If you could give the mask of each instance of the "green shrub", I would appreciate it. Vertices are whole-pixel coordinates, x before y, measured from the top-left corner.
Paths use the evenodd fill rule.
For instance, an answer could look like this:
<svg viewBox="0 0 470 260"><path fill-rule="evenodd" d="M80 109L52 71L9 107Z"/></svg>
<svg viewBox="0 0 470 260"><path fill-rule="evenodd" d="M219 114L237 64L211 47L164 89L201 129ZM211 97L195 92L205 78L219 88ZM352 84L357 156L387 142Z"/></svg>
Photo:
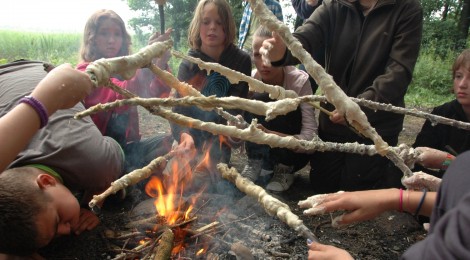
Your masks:
<svg viewBox="0 0 470 260"><path fill-rule="evenodd" d="M445 56L445 58L440 58L434 54L436 49L430 48L422 50L416 64L412 82L409 87L405 99L407 106L412 106L431 107L436 106L453 99L452 88L453 83L452 78L451 67L454 60L455 54Z"/></svg>

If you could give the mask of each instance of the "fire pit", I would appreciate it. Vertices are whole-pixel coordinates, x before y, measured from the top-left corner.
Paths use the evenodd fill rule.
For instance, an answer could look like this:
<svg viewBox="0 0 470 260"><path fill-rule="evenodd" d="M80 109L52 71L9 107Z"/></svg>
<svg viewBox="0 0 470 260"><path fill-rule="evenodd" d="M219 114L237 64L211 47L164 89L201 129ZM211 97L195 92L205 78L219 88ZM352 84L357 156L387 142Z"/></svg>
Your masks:
<svg viewBox="0 0 470 260"><path fill-rule="evenodd" d="M211 193L202 193L196 200L190 216L198 218L178 228L187 229L184 237L185 247L172 256L172 259L237 259L237 255L252 256L256 259L306 259L307 248L305 239L275 217L271 217L259 205L257 201L240 193L237 196ZM296 188L278 198L287 203L291 208L318 237L323 243L330 244L347 249L356 257L363 259L393 259L402 254L409 246L422 239L426 233L412 217L404 213L393 212L384 215L372 221L361 223L345 229L337 229L330 226L330 216L312 217L304 217L296 205L298 200L309 196L308 169L299 175L294 184ZM132 222L148 219L156 211L153 200L138 189L134 189L124 203L105 205L100 216L102 223L97 229L78 236L65 237L55 241L40 253L48 259L112 259L135 248L132 240L137 240L149 235L145 230L151 230L156 224L152 223L147 227L129 227ZM192 197L182 196L181 200L185 206L191 204ZM208 228L202 231L200 235L192 234L188 230L194 231L211 224ZM111 238L106 235L116 235L122 238ZM240 160L238 168L242 168L244 162ZM143 259L143 255L128 259ZM122 249L127 240L126 250ZM175 234L175 246L178 241ZM205 250L197 255L201 248ZM178 201L180 195L175 195Z"/></svg>

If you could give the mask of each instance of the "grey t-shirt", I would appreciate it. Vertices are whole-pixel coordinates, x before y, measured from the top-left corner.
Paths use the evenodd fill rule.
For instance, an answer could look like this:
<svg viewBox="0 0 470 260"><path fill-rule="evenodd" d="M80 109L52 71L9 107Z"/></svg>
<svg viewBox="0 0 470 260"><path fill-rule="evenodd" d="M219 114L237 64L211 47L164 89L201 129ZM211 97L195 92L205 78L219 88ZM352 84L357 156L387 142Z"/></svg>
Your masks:
<svg viewBox="0 0 470 260"><path fill-rule="evenodd" d="M51 116L47 125L36 133L28 145L16 158L9 168L33 164L43 164L55 170L64 179L64 185L73 191L85 190L90 191L101 191L109 187L111 183L122 175L124 160L122 151L118 143L111 138L102 136L102 135L89 117L78 120L72 118L76 113L85 109L80 102L72 108L58 111ZM46 73L41 62L22 61L0 66L0 116L4 115L14 107L22 97L29 95L41 79L45 77Z"/></svg>

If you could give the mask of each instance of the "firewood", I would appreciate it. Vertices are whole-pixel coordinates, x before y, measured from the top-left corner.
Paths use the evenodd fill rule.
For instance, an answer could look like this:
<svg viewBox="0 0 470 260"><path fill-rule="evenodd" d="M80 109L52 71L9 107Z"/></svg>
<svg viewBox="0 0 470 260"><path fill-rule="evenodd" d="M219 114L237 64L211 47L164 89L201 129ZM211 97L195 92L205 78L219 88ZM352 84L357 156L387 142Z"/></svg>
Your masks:
<svg viewBox="0 0 470 260"><path fill-rule="evenodd" d="M244 245L240 242L235 242L237 243L233 243L230 249L235 255L238 258L236 259L253 260L255 259L249 248Z"/></svg>
<svg viewBox="0 0 470 260"><path fill-rule="evenodd" d="M155 260L165 260L170 259L173 246L174 236L174 232L170 229L166 229L163 234L156 249L156 253L154 259Z"/></svg>

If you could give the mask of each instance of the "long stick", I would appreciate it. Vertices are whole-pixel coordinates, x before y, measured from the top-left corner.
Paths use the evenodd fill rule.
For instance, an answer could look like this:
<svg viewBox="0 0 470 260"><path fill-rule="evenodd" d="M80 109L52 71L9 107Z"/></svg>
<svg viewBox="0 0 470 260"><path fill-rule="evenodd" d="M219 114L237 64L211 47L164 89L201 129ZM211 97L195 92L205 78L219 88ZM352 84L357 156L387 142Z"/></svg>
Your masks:
<svg viewBox="0 0 470 260"><path fill-rule="evenodd" d="M151 161L148 165L141 169L137 169L123 176L117 180L111 183L111 186L104 192L98 195L94 195L92 200L89 203L89 207L93 209L102 202L106 198L112 194L114 194L118 191L136 183L149 177L154 172L158 169L165 166L167 161L174 155L173 150L167 154L159 157Z"/></svg>
<svg viewBox="0 0 470 260"><path fill-rule="evenodd" d="M218 163L217 168L224 178L235 184L237 188L249 196L257 199L264 208L267 213L272 216L277 216L282 221L292 228L305 238L318 242L318 238L304 225L302 220L290 210L288 205L270 195L261 187L255 184L246 178L242 177L235 168L229 168L226 164Z"/></svg>

